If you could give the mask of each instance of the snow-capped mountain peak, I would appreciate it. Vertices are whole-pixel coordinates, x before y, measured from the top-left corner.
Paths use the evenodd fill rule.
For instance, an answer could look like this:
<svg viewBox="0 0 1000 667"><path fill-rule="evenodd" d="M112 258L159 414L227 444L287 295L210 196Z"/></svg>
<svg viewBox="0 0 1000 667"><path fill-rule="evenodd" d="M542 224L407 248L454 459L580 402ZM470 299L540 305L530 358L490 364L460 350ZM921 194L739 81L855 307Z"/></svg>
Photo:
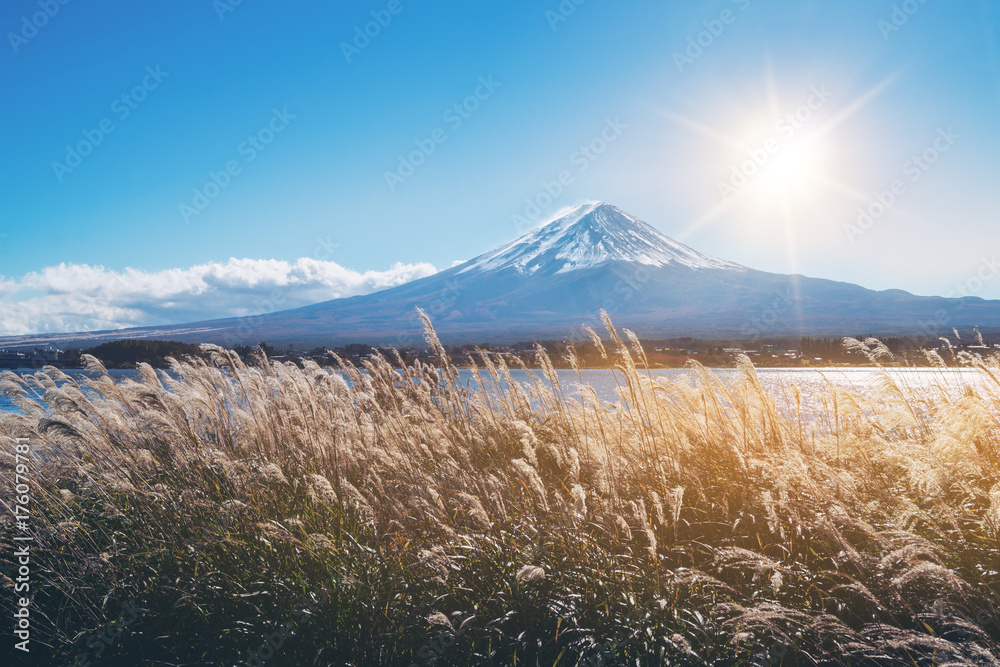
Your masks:
<svg viewBox="0 0 1000 667"><path fill-rule="evenodd" d="M664 235L646 223L606 203L596 202L575 207L564 212L551 222L468 262L459 268L458 273L514 269L523 274L533 274L541 270L549 275L596 267L611 262L630 262L659 267L676 264L695 269L725 269L744 270L741 266L703 254Z"/></svg>

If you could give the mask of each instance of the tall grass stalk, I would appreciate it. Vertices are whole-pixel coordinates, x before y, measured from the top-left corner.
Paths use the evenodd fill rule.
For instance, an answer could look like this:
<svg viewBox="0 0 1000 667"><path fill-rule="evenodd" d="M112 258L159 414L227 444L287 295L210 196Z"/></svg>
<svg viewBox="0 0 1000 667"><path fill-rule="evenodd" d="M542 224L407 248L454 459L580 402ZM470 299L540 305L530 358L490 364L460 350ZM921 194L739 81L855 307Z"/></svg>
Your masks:
<svg viewBox="0 0 1000 667"><path fill-rule="evenodd" d="M94 376L83 380L49 367L31 376L0 374L0 389L21 411L0 414L0 501L14 497L14 442L27 437L32 449L31 654L8 653L24 664L72 664L76 657L111 665L248 665L265 654L269 665L617 665L710 664L869 665L1000 664L1000 363L987 357L966 359L975 376L941 373L934 386L908 387L884 370L874 400L831 386L813 397L791 387L792 399L766 391L746 357L730 381L693 364L686 380L654 378L634 334L622 338L604 314L611 350L593 333L602 353L618 359L619 402L603 405L589 387L577 397L560 381L543 349L537 351L544 378L523 389L503 359L481 351L473 382L465 384L422 313L438 363L398 367L378 356L357 366L337 357L335 369L270 362L261 356L250 366L225 349L205 345L208 359L173 360L169 374L141 365L137 378L114 382L97 359L87 359ZM10 620L15 604L13 569L5 567L0 612ZM10 554L18 531L9 510L0 522L3 552ZM878 364L881 343L855 340ZM118 621L129 604L140 611L127 626Z"/></svg>

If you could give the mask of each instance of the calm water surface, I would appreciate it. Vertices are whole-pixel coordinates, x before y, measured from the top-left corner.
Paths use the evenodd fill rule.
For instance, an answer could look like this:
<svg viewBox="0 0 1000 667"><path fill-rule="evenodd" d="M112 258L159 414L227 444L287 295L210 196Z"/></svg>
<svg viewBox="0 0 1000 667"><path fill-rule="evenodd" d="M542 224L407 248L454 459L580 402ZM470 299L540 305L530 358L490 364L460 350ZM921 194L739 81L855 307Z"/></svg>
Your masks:
<svg viewBox="0 0 1000 667"><path fill-rule="evenodd" d="M802 368L798 369L757 369L763 387L779 395L791 396L791 386L796 384L802 393L804 406L813 410L819 406L815 397L826 392L831 386L852 391L871 398L876 397L876 387L882 375L881 371L868 368ZM974 369L890 369L888 374L907 392L926 394L928 390L935 392L943 390L953 397L961 395L967 386L1000 391L1000 385L987 386L988 378ZM602 401L613 402L618 400L618 387L623 378L622 373L604 369L582 371L583 383L592 387ZM580 395L580 382L576 372L571 370L558 370L558 376L564 392L569 398ZM661 369L649 371L653 379L664 378L671 381L694 381L687 369ZM540 380L543 376L540 371L513 370L512 377L517 381L527 385L529 372ZM110 375L117 379L136 377L136 372L128 370L111 370ZM724 378L733 378L736 372L729 369L713 369L712 372ZM0 395L0 410L17 411L7 398ZM65 370L65 374L78 378L88 377L88 372L81 370ZM474 380L470 371L461 371L462 380L474 387ZM37 372L33 370L17 371L21 375Z"/></svg>

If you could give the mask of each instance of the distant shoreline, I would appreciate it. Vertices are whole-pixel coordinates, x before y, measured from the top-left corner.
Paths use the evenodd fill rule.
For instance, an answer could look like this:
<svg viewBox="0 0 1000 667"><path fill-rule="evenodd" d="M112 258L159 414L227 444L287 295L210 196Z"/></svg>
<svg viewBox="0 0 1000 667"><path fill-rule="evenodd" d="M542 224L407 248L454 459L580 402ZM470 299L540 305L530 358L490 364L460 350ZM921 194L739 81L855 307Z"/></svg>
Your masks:
<svg viewBox="0 0 1000 667"><path fill-rule="evenodd" d="M385 346L357 343L332 347L317 346L310 349L296 349L295 345L277 346L262 342L231 347L244 363L255 365L266 359L273 362L293 362L301 367L306 361L323 366L337 365L339 359L361 365L379 355L396 368L416 362L434 366L441 366L440 353L446 355L449 364L458 367L482 364L482 354L496 362L501 360L512 368L539 368L537 353L543 349L555 368L570 368L574 360L583 369L614 369L628 353L640 365L653 369L683 368L693 361L707 368L733 368L740 356L745 356L758 368L864 367L878 365L895 368L956 366L1000 352L992 337L978 337L975 344L953 343L941 338L928 342L906 337L887 337L880 341L868 336L860 335L855 337L799 338L790 337L755 340L712 340L687 337L667 339L638 339L625 350L610 352L611 341L590 340L582 341L549 340L525 341L506 345L486 344L445 345L439 349L424 345L397 349ZM123 339L84 349L37 348L26 352L0 349L0 369L55 367L64 369L85 367L84 355L98 358L106 368L134 368L142 362L156 368L169 368L168 358L182 359L188 356L205 359L206 354L199 345L174 341L138 339Z"/></svg>

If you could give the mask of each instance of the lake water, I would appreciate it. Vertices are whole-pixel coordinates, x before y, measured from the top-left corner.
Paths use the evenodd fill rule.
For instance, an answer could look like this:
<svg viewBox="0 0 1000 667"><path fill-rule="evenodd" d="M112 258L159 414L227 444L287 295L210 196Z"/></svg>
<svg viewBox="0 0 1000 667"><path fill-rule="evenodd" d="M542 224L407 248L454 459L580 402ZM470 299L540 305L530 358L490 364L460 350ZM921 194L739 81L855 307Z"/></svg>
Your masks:
<svg viewBox="0 0 1000 667"><path fill-rule="evenodd" d="M884 371L873 368L848 367L825 368L757 369L758 378L765 389L779 397L778 404L792 405L792 385L797 386L801 393L801 405L806 412L818 412L822 406L819 397L827 394L831 387L847 390L866 398L873 399L877 397L877 386ZM887 371L905 395L926 395L930 387L939 388L953 398L961 396L968 386L1000 393L1000 385L987 386L988 378L978 370L966 368L932 369L893 369ZM619 386L625 386L624 376L619 372L603 369L582 371L583 383L593 388L599 399L605 402L618 402ZM564 393L570 398L580 396L580 380L574 370L558 370L558 377ZM672 382L696 382L688 369L659 369L648 371L653 380L664 378ZM737 371L733 369L708 369L724 380L736 377ZM524 371L511 371L515 381L527 381ZM530 371L538 377L542 377L541 371ZM787 402L782 401L780 397L787 397Z"/></svg>
<svg viewBox="0 0 1000 667"><path fill-rule="evenodd" d="M874 388L882 371L870 368L837 368L757 369L758 376L765 388L779 395L789 392L792 384L797 385L802 393L804 406L808 408L819 407L814 397L826 392L830 386L850 390L864 396L875 397ZM985 376L974 369L890 369L889 373L903 389L922 393L930 386L943 387L951 397L961 395L967 385L985 387ZM618 400L617 389L624 376L606 369L582 370L583 383L592 387L603 402L614 402ZM579 395L580 383L576 371L558 369L557 373L565 394L571 398ZM649 372L653 379L662 378L677 382L691 375L687 369L657 369ZM543 377L541 371L513 370L512 376L517 382L528 383L528 372L539 378ZM119 379L136 377L136 372L128 370L111 370L111 376ZM0 396L0 410L17 411L6 397ZM729 369L711 369L723 378L733 377L737 371ZM82 378L89 374L83 370L64 370L67 375ZM473 379L470 371L461 371L463 381L472 383ZM36 370L16 371L20 375L32 373ZM994 386L992 390L1000 390L1000 386Z"/></svg>
<svg viewBox="0 0 1000 667"><path fill-rule="evenodd" d="M79 381L87 377L97 377L98 374L80 369L62 369L62 372L69 376L73 377ZM113 378L120 379L137 377L137 372L132 370L110 370L109 373ZM5 396L0 395L0 411L16 412L17 408L11 404L10 400ZM38 369L25 369L23 370L13 370L14 373L21 376L30 375L39 372ZM29 388L29 396L31 391Z"/></svg>

